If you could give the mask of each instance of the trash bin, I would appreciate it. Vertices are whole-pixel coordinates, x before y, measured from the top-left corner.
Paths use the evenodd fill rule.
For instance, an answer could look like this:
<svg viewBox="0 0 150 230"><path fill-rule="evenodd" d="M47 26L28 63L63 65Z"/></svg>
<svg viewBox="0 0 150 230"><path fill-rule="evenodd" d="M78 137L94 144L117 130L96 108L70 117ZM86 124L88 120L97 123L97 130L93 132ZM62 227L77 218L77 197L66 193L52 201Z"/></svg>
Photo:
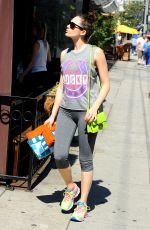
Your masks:
<svg viewBox="0 0 150 230"><path fill-rule="evenodd" d="M130 53L131 47L131 43L127 43L123 45L123 53L122 60L126 61L130 60Z"/></svg>
<svg viewBox="0 0 150 230"><path fill-rule="evenodd" d="M127 44L123 44L116 46L116 55L117 59L123 60L126 61L130 60L130 53L131 47L131 43L125 43Z"/></svg>

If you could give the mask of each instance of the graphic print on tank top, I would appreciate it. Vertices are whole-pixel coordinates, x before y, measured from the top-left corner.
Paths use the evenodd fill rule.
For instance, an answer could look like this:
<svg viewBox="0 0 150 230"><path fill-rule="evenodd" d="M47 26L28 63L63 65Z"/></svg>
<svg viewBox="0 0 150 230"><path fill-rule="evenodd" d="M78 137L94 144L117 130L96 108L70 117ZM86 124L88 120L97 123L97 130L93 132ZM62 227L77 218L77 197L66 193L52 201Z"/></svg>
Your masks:
<svg viewBox="0 0 150 230"><path fill-rule="evenodd" d="M87 64L85 60L67 60L63 63L62 67L63 77L64 93L66 97L71 98L80 98L87 92L88 74L88 68Z"/></svg>

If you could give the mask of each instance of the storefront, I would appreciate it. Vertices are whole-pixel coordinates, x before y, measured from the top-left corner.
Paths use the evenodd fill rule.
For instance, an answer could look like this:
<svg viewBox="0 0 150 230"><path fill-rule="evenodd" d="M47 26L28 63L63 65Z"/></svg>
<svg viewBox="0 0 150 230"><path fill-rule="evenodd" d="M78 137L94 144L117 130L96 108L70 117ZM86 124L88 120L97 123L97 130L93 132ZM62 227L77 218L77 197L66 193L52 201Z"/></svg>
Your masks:
<svg viewBox="0 0 150 230"><path fill-rule="evenodd" d="M48 28L47 39L50 45L52 56L52 62L50 65L48 70L50 74L50 81L53 85L59 78L59 73L60 69L59 60L60 53L69 41L66 40L64 33L66 25L70 18L83 11L85 4L85 1L79 0L71 0L73 1L65 0L27 0L0 0L0 54L1 52L0 65L0 135L1 142L0 143L0 175L7 175L8 173L17 177L20 172L17 163L20 152L16 157L12 157L13 153L13 147L15 152L16 150L15 145L10 145L9 142L12 137L10 135L10 129L9 120L12 113L10 104L16 103L14 98L20 96L16 90L17 80L17 67L21 62L24 68L28 63L30 59L32 50L32 29L33 21L38 20L42 20L46 23ZM12 158L14 164L10 171L8 168L12 162ZM34 101L31 100L34 106L32 106L31 110L35 106ZM13 129L11 134L14 139L14 133ZM19 114L15 109L15 116ZM8 96L6 101L4 96ZM31 162L27 163L31 166ZM24 176L21 171L21 176ZM27 164L22 167L25 168Z"/></svg>
<svg viewBox="0 0 150 230"><path fill-rule="evenodd" d="M32 26L34 22L39 20L45 22L47 25L47 41L49 42L52 56L52 62L48 67L50 78L51 85L53 85L59 78L58 74L59 70L59 64L60 66L59 59L61 50L65 48L69 41L65 38L64 34L66 25L70 18L77 14L82 12L83 8L83 0L51 0L52 1L46 0L25 0L19 1L21 0L14 0L14 29L13 62L13 75L12 94L16 95L20 94L16 90L17 66L21 64L24 70L25 69L30 60L31 56L32 48L32 40L33 42L32 33Z"/></svg>

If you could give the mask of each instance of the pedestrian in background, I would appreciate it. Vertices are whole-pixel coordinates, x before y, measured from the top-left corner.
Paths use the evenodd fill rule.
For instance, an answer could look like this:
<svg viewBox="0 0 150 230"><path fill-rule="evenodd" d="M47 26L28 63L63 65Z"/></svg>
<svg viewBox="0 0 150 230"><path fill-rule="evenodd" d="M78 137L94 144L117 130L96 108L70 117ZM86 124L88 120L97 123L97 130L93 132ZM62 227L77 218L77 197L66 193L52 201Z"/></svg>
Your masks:
<svg viewBox="0 0 150 230"><path fill-rule="evenodd" d="M134 34L132 38L132 54L135 55L136 55L136 47L138 35L136 34Z"/></svg>
<svg viewBox="0 0 150 230"><path fill-rule="evenodd" d="M35 23L34 24L32 33L34 37L34 42L33 46L32 55L30 62L27 67L19 78L20 83L23 83L25 94L31 93L37 89L37 87L41 86L46 89L47 89L48 81L50 81L47 72L47 62L51 62L51 54L49 44L47 40L46 41L47 29L47 24L41 21L39 21Z"/></svg>
<svg viewBox="0 0 150 230"><path fill-rule="evenodd" d="M144 44L146 41L146 34L144 33L142 33L142 36L138 38L137 37L136 47L138 59L138 64L144 64L144 55L143 48Z"/></svg>
<svg viewBox="0 0 150 230"><path fill-rule="evenodd" d="M143 48L146 62L146 66L150 66L150 36L147 36L147 40L144 44Z"/></svg>
<svg viewBox="0 0 150 230"><path fill-rule="evenodd" d="M97 134L88 134L86 131L86 126L87 122L95 120L97 115L97 111L109 92L109 83L107 63L103 51L99 48L95 46L93 47L92 56L92 64L90 68L90 55L91 45L87 43L88 39L92 33L93 29L93 24L96 19L95 13L90 13L87 15L80 15L73 18L68 24L66 28L65 36L73 40L73 47L62 51L61 56L61 65L62 69L61 73L60 82L57 90L55 102L49 119L44 122L53 125L57 115L55 137L54 156L57 167L67 187L65 190L64 197L61 203L61 210L64 212L71 210L74 205L74 199L80 194L80 189L73 180L71 168L68 159L70 145L76 129L78 127L79 145L79 158L81 169L81 195L76 207L71 217L71 220L78 221L83 221L87 214L88 209L87 200L92 183L93 173L93 150ZM90 97L91 105L90 109L87 113L88 99L88 75L91 70L91 95ZM99 79L101 83L101 90L99 87Z"/></svg>
<svg viewBox="0 0 150 230"><path fill-rule="evenodd" d="M120 33L117 33L116 36L116 45L121 45L122 43L122 37Z"/></svg>

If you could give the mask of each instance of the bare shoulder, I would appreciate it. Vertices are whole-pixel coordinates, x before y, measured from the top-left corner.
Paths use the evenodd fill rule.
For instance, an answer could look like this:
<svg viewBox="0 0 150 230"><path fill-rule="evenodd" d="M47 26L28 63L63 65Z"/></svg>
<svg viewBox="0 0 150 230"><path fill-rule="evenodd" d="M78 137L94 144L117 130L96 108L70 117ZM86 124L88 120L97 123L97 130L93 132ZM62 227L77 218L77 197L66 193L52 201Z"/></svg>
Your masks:
<svg viewBox="0 0 150 230"><path fill-rule="evenodd" d="M100 48L98 47L93 48L95 49L94 56L94 60L97 62L101 61L105 61L106 58L105 57L104 51Z"/></svg>
<svg viewBox="0 0 150 230"><path fill-rule="evenodd" d="M34 43L33 48L33 52L35 53L39 50L40 46L39 42L38 41Z"/></svg>
<svg viewBox="0 0 150 230"><path fill-rule="evenodd" d="M99 47L95 47L95 56L103 55L102 56L104 55L104 51Z"/></svg>

